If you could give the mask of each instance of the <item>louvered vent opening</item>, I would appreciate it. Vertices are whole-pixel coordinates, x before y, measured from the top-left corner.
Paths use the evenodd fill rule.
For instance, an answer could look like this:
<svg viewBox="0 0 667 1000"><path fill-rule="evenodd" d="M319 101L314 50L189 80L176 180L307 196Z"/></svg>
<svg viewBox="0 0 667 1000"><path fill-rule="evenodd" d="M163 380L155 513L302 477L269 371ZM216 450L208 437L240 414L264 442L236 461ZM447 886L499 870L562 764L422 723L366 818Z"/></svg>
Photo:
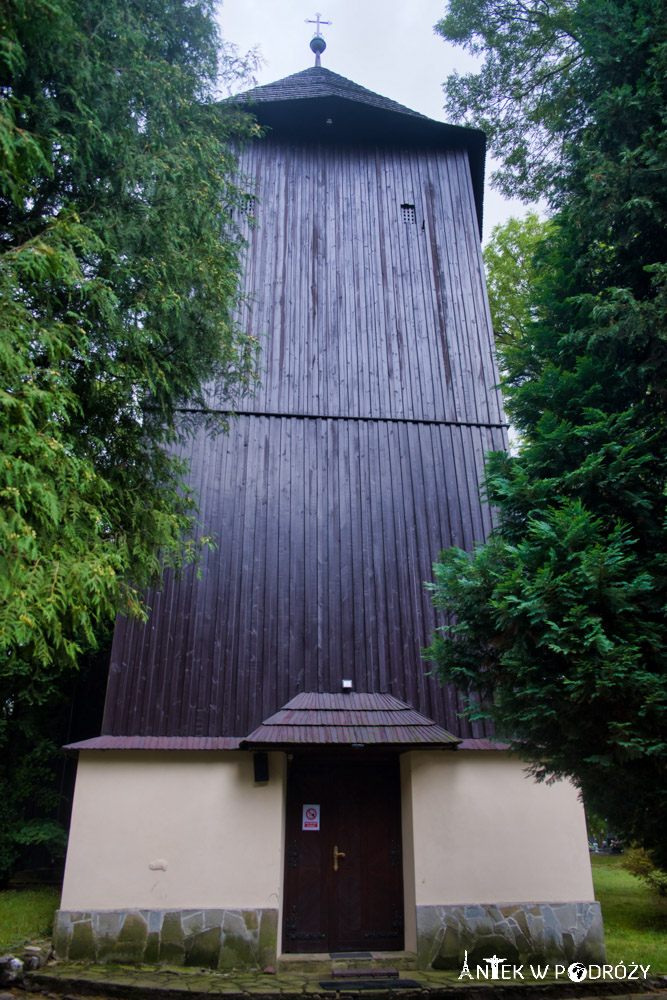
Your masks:
<svg viewBox="0 0 667 1000"><path fill-rule="evenodd" d="M415 204L401 204L402 219L405 224L416 224Z"/></svg>

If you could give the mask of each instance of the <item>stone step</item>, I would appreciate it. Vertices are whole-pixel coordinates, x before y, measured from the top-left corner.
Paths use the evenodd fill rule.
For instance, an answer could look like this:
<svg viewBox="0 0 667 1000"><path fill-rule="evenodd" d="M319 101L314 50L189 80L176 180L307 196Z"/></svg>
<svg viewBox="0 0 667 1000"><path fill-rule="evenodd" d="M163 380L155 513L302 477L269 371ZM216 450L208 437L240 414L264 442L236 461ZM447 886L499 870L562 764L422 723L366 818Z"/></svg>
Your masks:
<svg viewBox="0 0 667 1000"><path fill-rule="evenodd" d="M417 969L417 958L416 953L404 952L332 953L300 953L284 954L278 958L277 967L278 972L288 972L331 975L336 976L338 970L350 969L355 970L354 978L361 978L370 970L377 970L383 973L384 978L393 978L390 974Z"/></svg>
<svg viewBox="0 0 667 1000"><path fill-rule="evenodd" d="M332 967L332 974L335 979L391 979L400 977L397 968L376 968L365 966L360 966L341 968L336 967L334 963Z"/></svg>
<svg viewBox="0 0 667 1000"><path fill-rule="evenodd" d="M290 953L278 957L276 965L277 973L301 973L315 975L319 974L328 975L331 970L331 960L328 953Z"/></svg>
<svg viewBox="0 0 667 1000"><path fill-rule="evenodd" d="M398 977L398 971L413 970L417 969L417 955L409 952L372 952L370 953L352 953L348 955L337 953L331 955L331 971L334 976L347 972L351 973L353 978L362 978L366 974L376 973L385 978Z"/></svg>

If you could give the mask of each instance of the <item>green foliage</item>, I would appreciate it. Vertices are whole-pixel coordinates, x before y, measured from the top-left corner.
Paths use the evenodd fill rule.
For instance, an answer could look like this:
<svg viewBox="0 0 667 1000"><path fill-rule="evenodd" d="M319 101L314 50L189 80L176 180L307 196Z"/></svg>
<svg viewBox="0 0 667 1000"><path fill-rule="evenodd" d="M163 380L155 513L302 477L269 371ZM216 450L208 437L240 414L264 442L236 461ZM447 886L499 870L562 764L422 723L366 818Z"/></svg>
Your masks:
<svg viewBox="0 0 667 1000"><path fill-rule="evenodd" d="M622 867L631 874L643 881L652 893L662 898L667 897L667 872L657 867L648 852L640 848L632 848L625 852L622 862Z"/></svg>
<svg viewBox="0 0 667 1000"><path fill-rule="evenodd" d="M53 670L46 673L45 684L51 685L48 700L13 696L11 678L4 679L2 690L6 695L0 706L0 886L16 868L45 868L61 861L66 852L69 805L67 794L74 776L74 761L66 759L62 745L75 739L98 735L112 628L110 624L107 630L96 630L97 650L89 649L77 657L76 671L63 669L58 678ZM14 689L19 689L21 675L14 682Z"/></svg>
<svg viewBox="0 0 667 1000"><path fill-rule="evenodd" d="M462 76L455 72L447 80L448 113L452 120L473 124L487 132L492 154L503 162L494 179L502 192L530 201L553 193L553 187L563 175L564 151L589 142L588 127L595 122L599 107L606 102L613 113L620 102L630 101L619 138L636 128L631 105L639 95L626 90L627 83L646 69L651 76L661 65L651 66L646 56L654 50L656 35L665 29L663 0L631 0L609 3L605 0L450 0L447 14L436 26L436 31L485 60L480 72ZM658 75L653 80L660 87Z"/></svg>
<svg viewBox="0 0 667 1000"><path fill-rule="evenodd" d="M530 211L522 219L510 218L504 223L494 226L490 238L483 251L490 308L495 339L498 347L509 346L527 331L534 317L534 286L539 277L539 269L534 263L534 257L539 247L547 238L549 231L549 222L540 220L536 212Z"/></svg>
<svg viewBox="0 0 667 1000"><path fill-rule="evenodd" d="M605 838L607 833L607 825L606 821L595 813L587 806L585 810L587 832L589 844L596 842L599 846Z"/></svg>
<svg viewBox="0 0 667 1000"><path fill-rule="evenodd" d="M514 73L517 53L509 34L514 18L538 11L577 28L581 52L569 74L555 73L544 104L528 102L507 111L530 132L536 115L555 143L538 184L558 208L532 266L537 279L530 284L528 323L502 351L507 410L523 441L519 455L491 454L487 463L485 494L497 511L494 536L473 555L445 552L436 568L434 596L445 617L432 650L442 677L470 690L473 713L492 717L540 777L569 775L582 787L585 801L627 841L640 841L664 868L667 858L664 830L667 819L667 512L666 508L667 264L667 20L656 4L615 1L601 5L595 0L559 5L452 1L450 17L497 16L498 39L490 34L487 60L499 74ZM539 91L544 51L536 36L521 33L526 75L532 58ZM510 166L516 150L508 140L505 151ZM562 123L553 108L569 109Z"/></svg>
<svg viewBox="0 0 667 1000"><path fill-rule="evenodd" d="M23 4L18 0L5 12L2 128L8 163L3 178L0 290L3 332L0 360L4 372L0 432L2 444L2 611L0 637L10 672L20 659L30 697L30 674L52 663L75 662L81 636L92 643L96 623L122 606L135 614L139 608L136 586L159 575L162 559L177 563L190 556L195 542L181 542L193 519L193 501L182 484L182 465L169 454L179 405L204 406L203 383L211 378L220 390L242 389L253 379L253 346L232 326L231 313L240 265L240 245L230 227L230 206L238 201L229 142L251 130L235 111L200 102L210 95L217 65L213 24L207 4L88 4L82 0Z"/></svg>
<svg viewBox="0 0 667 1000"><path fill-rule="evenodd" d="M4 159L0 179L0 363L4 378L0 392L0 706L4 706L0 739L9 740L17 705L40 705L51 699L115 612L142 615L141 590L168 565L178 568L197 555L196 503L184 483L185 464L174 456L174 443L187 429L178 410L204 408L207 387L230 403L255 383L255 344L233 322L244 243L231 219L242 211L243 199L235 172L234 146L257 133L251 120L234 107L213 101L219 77L236 72L239 64L219 47L212 0L108 0L9 0L3 5L0 41L0 147Z"/></svg>
<svg viewBox="0 0 667 1000"><path fill-rule="evenodd" d="M59 795L56 780L55 764L59 757L59 750L51 737L49 721L41 718L34 709L30 712L5 707L2 720L0 781L0 884L9 875L27 847L37 845L45 848L44 858L64 858L67 840L65 827L53 817L57 815Z"/></svg>

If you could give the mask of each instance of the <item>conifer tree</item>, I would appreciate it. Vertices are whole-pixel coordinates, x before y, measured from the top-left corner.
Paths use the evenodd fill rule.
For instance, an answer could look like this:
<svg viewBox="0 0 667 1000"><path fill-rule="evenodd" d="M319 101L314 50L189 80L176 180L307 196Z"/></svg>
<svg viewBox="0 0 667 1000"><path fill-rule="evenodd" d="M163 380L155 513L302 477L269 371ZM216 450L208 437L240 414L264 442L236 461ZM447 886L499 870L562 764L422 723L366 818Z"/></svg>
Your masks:
<svg viewBox="0 0 667 1000"><path fill-rule="evenodd" d="M487 466L485 493L497 512L493 538L471 556L457 550L443 554L435 568L434 597L445 618L431 649L442 677L469 689L472 715L490 715L540 777L569 776L582 788L586 801L619 834L645 844L666 867L667 783L667 510L667 336L667 17L659 0L453 0L440 30L486 55L480 77L450 79L448 88L460 115L491 130L492 149L502 160L500 180L507 192L546 197L555 213L533 266L538 277L529 294L533 318L525 332L502 352L507 410L523 441L518 456L490 455Z"/></svg>
<svg viewBox="0 0 667 1000"><path fill-rule="evenodd" d="M34 732L35 707L59 695L73 669L117 610L141 615L141 587L158 578L164 565L178 566L196 553L195 499L183 484L184 465L174 457L173 445L184 427L179 408L204 408L206 384L230 403L254 384L255 345L233 323L243 244L234 225L242 206L234 147L256 133L252 120L233 106L215 103L220 81L243 68L218 37L211 0L5 0L0 16L0 150L0 454L0 744ZM0 775L2 809L13 809L23 792L6 772ZM11 862L14 841L6 846L5 869Z"/></svg>

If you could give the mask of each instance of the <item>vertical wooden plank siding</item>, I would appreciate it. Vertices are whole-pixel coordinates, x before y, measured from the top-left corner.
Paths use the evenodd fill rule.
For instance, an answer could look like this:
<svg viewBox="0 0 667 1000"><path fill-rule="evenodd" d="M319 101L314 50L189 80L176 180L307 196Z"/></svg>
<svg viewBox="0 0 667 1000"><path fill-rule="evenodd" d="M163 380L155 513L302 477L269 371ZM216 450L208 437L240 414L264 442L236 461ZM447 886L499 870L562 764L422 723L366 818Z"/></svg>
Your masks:
<svg viewBox="0 0 667 1000"><path fill-rule="evenodd" d="M178 583L168 574L163 591L148 596L152 611L146 626L120 619L114 639L104 729L108 734L244 736L299 691L340 691L343 677L351 678L357 691L389 692L463 737L485 735L484 726L460 720L460 696L428 678L420 650L429 643L436 618L423 585L440 550L455 545L469 549L488 534L491 516L478 500L485 452L507 447L467 156L464 151L263 141L245 151L242 168L256 196L256 228L250 228L240 321L262 343L262 384L254 397L240 401L228 435L209 436L202 430L185 450L200 503L200 521L216 545ZM415 222L403 221L402 204L415 206ZM221 405L212 386L211 406Z"/></svg>
<svg viewBox="0 0 667 1000"><path fill-rule="evenodd" d="M264 140L244 152L243 170L256 192L256 228L252 230L244 290L251 304L242 311L242 323L262 341L263 384L254 397L238 402L240 411L310 415L365 416L498 423L504 421L497 380L470 176L465 152L310 145ZM415 204L416 223L403 222L401 204Z"/></svg>
<svg viewBox="0 0 667 1000"><path fill-rule="evenodd" d="M189 570L179 584L168 578L163 592L153 598L154 613L145 627L129 621L118 626L111 669L106 731L120 734L185 735L243 735L301 690L340 690L342 677L352 677L356 690L381 690L395 695L463 736L473 732L455 717L453 700L426 676L419 650L429 643L435 615L422 588L439 550L461 542L450 526L465 525L464 542L482 541L484 531L477 496L479 473L468 429L433 424L337 419L318 420L242 415L233 421L229 437L208 438L202 433L195 443L192 480L205 476L205 454L219 470L220 493L202 489L200 519L216 537L216 548L204 554L199 575ZM502 430L490 434L491 447L503 447ZM195 609L200 603L209 609L206 628ZM452 490L447 486L455 468L464 470ZM159 641L159 658L150 652Z"/></svg>

